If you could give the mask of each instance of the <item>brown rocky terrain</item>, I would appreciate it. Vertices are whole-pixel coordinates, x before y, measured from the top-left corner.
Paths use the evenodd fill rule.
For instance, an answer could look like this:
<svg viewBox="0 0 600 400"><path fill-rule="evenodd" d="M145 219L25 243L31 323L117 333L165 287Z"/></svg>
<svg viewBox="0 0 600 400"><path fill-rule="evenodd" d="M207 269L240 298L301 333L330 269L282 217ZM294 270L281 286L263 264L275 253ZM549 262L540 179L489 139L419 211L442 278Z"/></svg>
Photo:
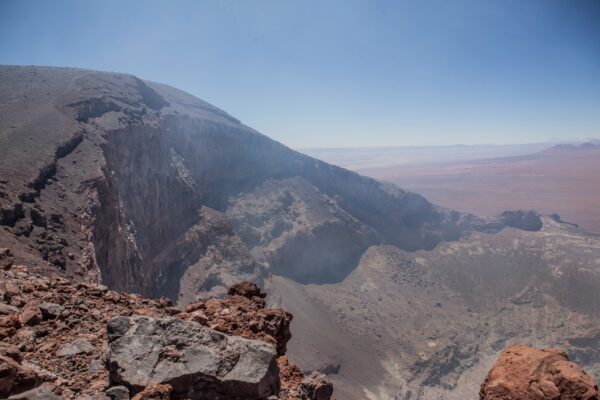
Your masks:
<svg viewBox="0 0 600 400"><path fill-rule="evenodd" d="M57 276L42 276L30 273L25 266L17 265L0 272L0 398L23 398L34 395L68 399L171 399L213 399L217 398L256 399L272 396L281 399L330 399L332 387L323 375L316 373L306 377L286 357L286 345L291 336L289 328L292 315L282 310L264 308L264 294L253 284L246 282L232 287L228 296L221 300L214 299L189 305L186 309L174 307L168 299L149 300L137 295L110 291L105 286L72 282ZM162 336L152 333L152 329L169 331Z"/></svg>
<svg viewBox="0 0 600 400"><path fill-rule="evenodd" d="M506 400L510 399L529 400L544 400L548 399L565 400L596 400L600 398L598 387L593 377L588 374L576 364L570 361L564 351L557 349L538 349L520 345L512 345L503 351L481 387L480 400Z"/></svg>
<svg viewBox="0 0 600 400"><path fill-rule="evenodd" d="M141 389L150 381L172 386L170 396L182 396L202 390L183 378L183 389L170 385L182 359L201 351L215 355L216 364L192 366L193 382L203 375L203 390L217 390L206 376L238 376L232 361L254 351L264 368L249 378L258 384L246 389L259 396L275 389L271 355L278 359L280 395L296 391L307 375L316 385L304 387L318 396L329 387L312 370L326 374L335 384L337 396L346 399L455 399L474 398L498 351L512 340L543 347L560 346L592 374L600 372L600 355L597 350L600 305L595 295L600 279L600 238L559 220L522 210L484 218L439 207L418 195L300 154L248 128L223 111L174 88L125 75L74 69L0 66L0 247L10 248L13 256L0 255L18 265L27 265L31 282L56 276L92 288L101 283L131 304L145 304L142 314L102 302L96 305L115 334L105 342L123 354L140 350L128 347L137 332L145 332L139 340L154 349L132 360L116 358L110 377L134 392L165 396L166 385ZM222 300L232 285L246 279L266 288L269 305L292 311L292 337L285 347L270 322L258 329L255 318L273 318L261 300L237 296ZM206 337L206 329L234 333L259 344L217 335L212 345L192 339ZM161 307L144 298L167 298L179 307L202 303L205 307L183 312L170 306ZM15 341L48 324L67 324L62 320L45 320L14 332ZM106 330L106 325L95 325L81 337L89 342ZM137 381L130 371L142 367L151 380ZM89 365L66 367L64 380ZM34 342L53 339L62 347L61 337L43 333ZM54 381L39 390L61 391ZM298 367L281 358L283 349ZM229 381L224 387L229 392L239 389ZM60 298L43 300L64 306ZM194 329L181 329L183 323L194 323ZM89 325L73 323L73 330ZM205 318L215 326L203 326Z"/></svg>

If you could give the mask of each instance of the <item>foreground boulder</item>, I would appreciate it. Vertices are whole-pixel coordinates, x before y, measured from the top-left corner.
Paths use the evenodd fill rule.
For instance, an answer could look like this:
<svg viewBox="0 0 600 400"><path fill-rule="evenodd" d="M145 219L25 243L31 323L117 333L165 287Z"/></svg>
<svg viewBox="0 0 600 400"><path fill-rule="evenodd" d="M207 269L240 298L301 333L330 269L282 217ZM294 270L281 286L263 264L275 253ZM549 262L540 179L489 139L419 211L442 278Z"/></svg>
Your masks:
<svg viewBox="0 0 600 400"><path fill-rule="evenodd" d="M276 348L279 356L283 356L286 352L286 346L291 337L290 326L293 317L290 313L280 309L273 309L265 308L265 294L253 283L245 281L230 287L228 296L223 299L210 299L206 301L188 305L185 313L178 314L178 318L195 320L220 332L230 335L241 336L248 339L254 339L263 341L273 344Z"/></svg>
<svg viewBox="0 0 600 400"><path fill-rule="evenodd" d="M122 316L158 320L179 320L186 328L182 335L193 342L192 348L199 344L211 346L202 342L206 337L205 333L193 339L191 332L209 332L217 354L232 354L232 358L214 359L224 367L211 382L224 382L224 388L230 387L235 380L233 364L241 368L242 358L235 360L239 353L229 352L237 340L259 344L250 348L268 348L268 360L275 356L279 371L268 362L267 376L272 378L271 373L279 374L281 388L274 398L282 400L322 400L321 394L330 392L331 384L322 376L318 379L304 376L298 367L286 359L285 348L291 335L289 328L293 316L283 310L264 308L264 295L256 285L246 281L234 286L228 297L195 303L184 310L176 307L167 299L146 299L138 295L113 292L102 285L79 283L57 276L43 276L33 272L23 265L11 265L5 269L0 267L0 399L13 398L33 399L58 397L69 400L113 400L117 399L154 400L180 399L182 395L181 384L190 376L185 374L174 385L158 384L144 387L117 382L109 376L109 345L124 335L109 322ZM170 363L176 368L186 364L177 359L187 350L172 347L167 343L160 354L160 366ZM241 371L239 381L255 376L261 378L253 361L247 371ZM145 340L148 332L139 328L136 340ZM211 351L197 356L211 356ZM258 351L257 356L264 356L265 352ZM155 350L148 347L147 352L151 353ZM171 323L179 327L179 321Z"/></svg>
<svg viewBox="0 0 600 400"><path fill-rule="evenodd" d="M185 321L175 317L159 318L139 317L117 317L110 320L108 326L110 348L109 363L111 381L130 387L134 392L155 384L170 384L173 388L172 397L207 400L219 398L236 399L264 399L279 393L279 377L276 359L277 355L275 347L264 342L226 335L196 323Z"/></svg>
<svg viewBox="0 0 600 400"><path fill-rule="evenodd" d="M557 349L537 349L522 345L513 345L504 350L494 366L490 371L480 390L480 400L599 400L598 387L594 379L576 364L570 361L564 351Z"/></svg>

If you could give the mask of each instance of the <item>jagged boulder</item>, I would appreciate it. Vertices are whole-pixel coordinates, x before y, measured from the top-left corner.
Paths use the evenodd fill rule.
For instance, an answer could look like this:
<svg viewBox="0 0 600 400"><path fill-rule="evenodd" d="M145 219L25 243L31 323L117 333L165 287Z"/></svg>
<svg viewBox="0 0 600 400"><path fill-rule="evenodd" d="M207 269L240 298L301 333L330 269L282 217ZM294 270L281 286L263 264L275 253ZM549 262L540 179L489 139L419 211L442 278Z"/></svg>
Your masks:
<svg viewBox="0 0 600 400"><path fill-rule="evenodd" d="M598 387L594 379L575 363L570 361L564 351L557 349L537 349L522 345L513 345L504 350L489 373L480 390L480 400L599 400Z"/></svg>
<svg viewBox="0 0 600 400"><path fill-rule="evenodd" d="M314 371L309 376L304 377L300 386L301 390L301 395L303 399L316 400L329 400L333 394L333 386L324 374Z"/></svg>
<svg viewBox="0 0 600 400"><path fill-rule="evenodd" d="M170 384L173 388L173 397L206 400L220 398L247 400L265 399L272 395L278 395L280 382L276 359L277 353L274 347L264 342L226 335L196 323L182 320L176 317L154 318L136 316L138 317L113 317L107 324L110 346L109 365L111 382L126 385L135 393L150 385L161 384Z"/></svg>
<svg viewBox="0 0 600 400"><path fill-rule="evenodd" d="M237 295L246 297L252 300L254 297L261 298L265 298L266 294L261 292L260 288L256 284L252 282L246 281L242 281L242 282L235 284L229 288L228 293L230 295Z"/></svg>
<svg viewBox="0 0 600 400"><path fill-rule="evenodd" d="M180 318L196 320L205 325L220 332L230 335L241 336L246 338L265 341L275 345L279 356L286 354L286 346L291 337L290 326L293 317L290 313L280 309L265 308L265 300L266 294L261 292L260 288L254 283L245 281L230 287L228 296L223 299L210 299L204 302L190 304L186 308L186 313L179 315Z"/></svg>

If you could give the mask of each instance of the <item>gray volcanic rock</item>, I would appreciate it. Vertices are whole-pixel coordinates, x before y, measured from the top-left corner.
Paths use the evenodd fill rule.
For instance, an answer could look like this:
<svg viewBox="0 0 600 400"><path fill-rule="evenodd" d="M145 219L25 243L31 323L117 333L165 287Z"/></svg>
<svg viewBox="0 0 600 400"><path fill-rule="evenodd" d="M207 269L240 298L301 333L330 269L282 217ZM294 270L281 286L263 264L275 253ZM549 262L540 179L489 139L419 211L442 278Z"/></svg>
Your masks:
<svg viewBox="0 0 600 400"><path fill-rule="evenodd" d="M540 215L534 211L529 211L518 210L514 211L504 211L500 216L500 221L506 225L512 227L519 229L530 231L538 231L542 228L543 224Z"/></svg>
<svg viewBox="0 0 600 400"><path fill-rule="evenodd" d="M52 384L43 384L35 388L9 397L7 398L10 400L61 400L61 398L57 395L52 392Z"/></svg>
<svg viewBox="0 0 600 400"><path fill-rule="evenodd" d="M314 371L310 375L303 378L301 386L302 395L307 399L318 400L329 400L333 393L333 387L324 374Z"/></svg>
<svg viewBox="0 0 600 400"><path fill-rule="evenodd" d="M108 389L105 392L107 396L111 398L111 400L129 400L130 397L128 388L124 386L113 386Z"/></svg>
<svg viewBox="0 0 600 400"><path fill-rule="evenodd" d="M279 378L276 360L277 354L274 347L263 342L226 335L192 322L183 321L179 318L117 317L108 321L108 328L110 347L109 363L112 382L130 387L134 392L154 384L170 384L173 388L172 396L179 398L207 400L217 398L240 399L265 399L279 392Z"/></svg>
<svg viewBox="0 0 600 400"><path fill-rule="evenodd" d="M45 319L49 319L58 317L62 312L64 309L63 307L57 304L48 302L44 302L39 305L40 309L44 318Z"/></svg>
<svg viewBox="0 0 600 400"><path fill-rule="evenodd" d="M376 231L355 218L343 209L334 198L328 196L303 178L296 177L282 180L269 180L250 193L239 195L231 199L227 214L239 235L248 246L256 259L271 266L271 272L288 277L303 283L320 283L340 281L354 268L365 249L371 245L383 241Z"/></svg>
<svg viewBox="0 0 600 400"><path fill-rule="evenodd" d="M80 338L73 341L73 342L66 344L61 347L57 353L58 356L62 357L67 356L71 356L83 353L87 353L94 350L94 346L88 341Z"/></svg>

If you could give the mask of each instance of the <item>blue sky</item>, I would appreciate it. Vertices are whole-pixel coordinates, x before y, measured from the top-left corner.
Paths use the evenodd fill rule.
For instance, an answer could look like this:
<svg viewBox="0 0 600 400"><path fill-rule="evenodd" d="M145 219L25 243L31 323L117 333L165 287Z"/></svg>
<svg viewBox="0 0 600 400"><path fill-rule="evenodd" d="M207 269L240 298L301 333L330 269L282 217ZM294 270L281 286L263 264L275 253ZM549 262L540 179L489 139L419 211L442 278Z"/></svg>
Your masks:
<svg viewBox="0 0 600 400"><path fill-rule="evenodd" d="M261 132L292 147L324 147L518 143L600 137L600 0L520 0L310 1L262 0L166 1L58 1L1 0L0 5L0 64L71 66L128 73L181 88L221 108Z"/></svg>

